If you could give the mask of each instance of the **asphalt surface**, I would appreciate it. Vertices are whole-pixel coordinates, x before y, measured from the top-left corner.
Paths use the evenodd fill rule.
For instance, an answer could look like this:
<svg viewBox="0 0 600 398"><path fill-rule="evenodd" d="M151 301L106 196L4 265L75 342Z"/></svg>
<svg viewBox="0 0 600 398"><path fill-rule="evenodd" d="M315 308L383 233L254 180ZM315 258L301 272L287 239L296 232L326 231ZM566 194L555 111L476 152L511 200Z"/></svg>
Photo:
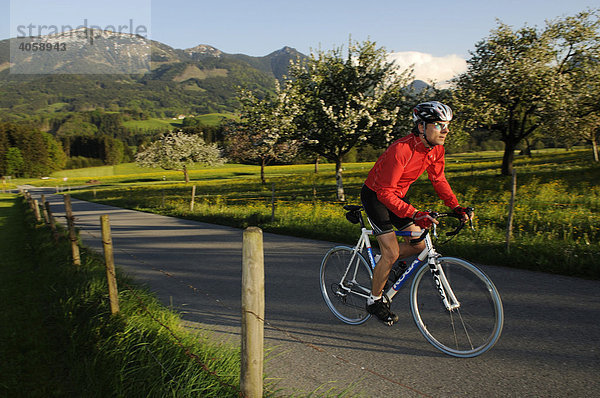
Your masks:
<svg viewBox="0 0 600 398"><path fill-rule="evenodd" d="M324 396L332 389L366 397L600 397L600 282L502 267L481 266L496 285L502 297L505 311L505 326L500 340L492 350L476 358L458 359L444 355L429 344L418 331L410 314L407 286L393 305L400 318L398 325L388 327L373 319L360 326L345 325L332 315L321 298L318 273L322 257L335 243L264 233L266 310L265 343L268 353L265 369L269 389L277 389L280 396ZM106 213L110 217L116 264L122 270L154 292L165 305L172 305L191 328L210 334L215 340L228 344L240 344L242 230L121 209L72 199L73 209L82 240L87 246L101 251L99 217ZM58 221L65 223L62 197L47 189L47 198ZM29 188L35 198L45 190Z"/></svg>

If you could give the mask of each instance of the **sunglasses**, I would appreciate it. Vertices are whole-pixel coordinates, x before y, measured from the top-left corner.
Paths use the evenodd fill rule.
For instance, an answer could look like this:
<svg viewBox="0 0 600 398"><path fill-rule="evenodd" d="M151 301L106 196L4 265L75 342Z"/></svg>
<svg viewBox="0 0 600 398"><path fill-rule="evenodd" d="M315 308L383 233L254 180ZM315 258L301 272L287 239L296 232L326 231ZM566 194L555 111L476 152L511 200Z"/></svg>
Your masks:
<svg viewBox="0 0 600 398"><path fill-rule="evenodd" d="M431 123L436 129L441 131L442 130L445 128L449 128L449 122L433 122L435 123Z"/></svg>

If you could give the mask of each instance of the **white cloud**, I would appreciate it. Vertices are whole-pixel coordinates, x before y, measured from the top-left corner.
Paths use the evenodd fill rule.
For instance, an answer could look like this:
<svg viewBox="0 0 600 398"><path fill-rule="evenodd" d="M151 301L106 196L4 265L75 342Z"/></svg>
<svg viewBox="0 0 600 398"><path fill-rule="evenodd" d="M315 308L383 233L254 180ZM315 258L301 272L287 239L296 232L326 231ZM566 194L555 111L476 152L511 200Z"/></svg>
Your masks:
<svg viewBox="0 0 600 398"><path fill-rule="evenodd" d="M410 52L396 52L388 54L388 59L395 62L401 70L407 69L413 66L415 79L422 80L426 82L434 81L443 86L445 82L461 73L465 72L467 68L466 60L456 55L449 55L442 57L435 57L430 54L412 51Z"/></svg>

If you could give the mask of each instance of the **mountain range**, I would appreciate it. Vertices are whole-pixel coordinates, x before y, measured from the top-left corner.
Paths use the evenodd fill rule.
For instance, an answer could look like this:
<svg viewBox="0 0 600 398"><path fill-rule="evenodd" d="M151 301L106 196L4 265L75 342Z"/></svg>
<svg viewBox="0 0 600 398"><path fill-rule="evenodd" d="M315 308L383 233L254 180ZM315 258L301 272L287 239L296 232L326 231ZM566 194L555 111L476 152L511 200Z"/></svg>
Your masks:
<svg viewBox="0 0 600 398"><path fill-rule="evenodd" d="M188 49L177 49L160 42L129 34L82 29L58 34L34 37L13 38L0 41L0 113L20 117L32 114L89 110L100 108L115 111L133 109L156 116L168 116L181 113L203 113L233 111L238 107L236 97L240 86L261 94L274 91L276 80L282 80L291 62L306 57L293 48L285 47L262 57L225 53L205 43Z"/></svg>

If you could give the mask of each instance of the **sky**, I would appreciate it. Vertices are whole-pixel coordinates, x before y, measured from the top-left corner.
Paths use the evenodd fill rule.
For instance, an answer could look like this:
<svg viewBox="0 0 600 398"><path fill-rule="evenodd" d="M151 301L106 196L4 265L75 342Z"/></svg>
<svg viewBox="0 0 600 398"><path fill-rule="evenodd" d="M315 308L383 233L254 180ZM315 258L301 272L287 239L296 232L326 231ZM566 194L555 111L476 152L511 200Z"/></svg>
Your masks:
<svg viewBox="0 0 600 398"><path fill-rule="evenodd" d="M401 67L415 66L415 77L424 80L444 81L466 70L466 62L476 43L488 36L499 20L517 29L526 25L542 27L546 20L572 15L592 7L600 8L599 0L431 0L425 1L329 0L278 1L256 0L251 1L233 0L202 1L180 0L103 0L92 2L77 0L0 0L0 40L19 35L17 27L32 26L43 31L45 26L82 25L86 22L100 27L120 26L144 27L148 37L173 47L183 49L206 43L226 53L241 53L254 56L264 56L285 46L290 46L305 54L318 49L327 50L347 45L349 38L356 41L371 40L384 47Z"/></svg>

